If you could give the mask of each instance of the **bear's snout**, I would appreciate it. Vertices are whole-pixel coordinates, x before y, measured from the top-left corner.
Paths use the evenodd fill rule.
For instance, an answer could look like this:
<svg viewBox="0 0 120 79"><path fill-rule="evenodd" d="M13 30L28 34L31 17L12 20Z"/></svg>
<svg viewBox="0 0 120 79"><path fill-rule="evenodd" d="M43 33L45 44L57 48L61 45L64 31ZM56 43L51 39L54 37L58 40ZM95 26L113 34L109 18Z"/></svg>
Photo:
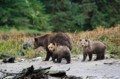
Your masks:
<svg viewBox="0 0 120 79"><path fill-rule="evenodd" d="M86 45L82 44L81 43L82 47L83 47Z"/></svg>

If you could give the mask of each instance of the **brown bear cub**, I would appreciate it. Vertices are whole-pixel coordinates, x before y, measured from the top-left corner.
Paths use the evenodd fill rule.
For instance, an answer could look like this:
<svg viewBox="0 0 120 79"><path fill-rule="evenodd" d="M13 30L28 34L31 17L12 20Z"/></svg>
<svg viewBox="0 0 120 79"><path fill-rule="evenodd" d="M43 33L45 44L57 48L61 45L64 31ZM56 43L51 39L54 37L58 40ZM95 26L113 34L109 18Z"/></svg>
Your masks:
<svg viewBox="0 0 120 79"><path fill-rule="evenodd" d="M70 49L66 46L62 45L59 45L55 43L51 43L48 45L48 49L52 52L52 58L53 62L61 63L62 58L65 58L67 62L68 65L71 61L71 53ZM54 60L57 59L57 61Z"/></svg>
<svg viewBox="0 0 120 79"><path fill-rule="evenodd" d="M80 43L83 49L83 60L81 61L85 61L88 54L89 58L89 61L91 61L93 53L94 54L96 54L96 59L94 60L101 60L105 58L105 53L106 47L102 42L98 41L94 41L87 39L80 39Z"/></svg>
<svg viewBox="0 0 120 79"><path fill-rule="evenodd" d="M46 56L45 61L47 61L51 58L49 57L52 57L52 52L48 50L48 44L51 44L49 43L54 42L60 45L62 45L67 46L71 51L72 47L72 42L70 36L68 34L60 32L56 33L46 34L44 35L35 37L34 40L34 47L35 49L41 46L44 47L47 53Z"/></svg>

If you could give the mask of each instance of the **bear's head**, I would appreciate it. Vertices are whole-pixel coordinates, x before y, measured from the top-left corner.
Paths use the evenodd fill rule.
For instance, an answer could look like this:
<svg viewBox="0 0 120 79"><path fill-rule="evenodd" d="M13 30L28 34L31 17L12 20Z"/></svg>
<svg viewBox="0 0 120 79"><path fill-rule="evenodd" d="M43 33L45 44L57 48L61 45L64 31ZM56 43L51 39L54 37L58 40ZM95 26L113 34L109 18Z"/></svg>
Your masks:
<svg viewBox="0 0 120 79"><path fill-rule="evenodd" d="M47 46L46 42L47 44L48 35L47 33L46 35L40 36L35 37L34 40L34 47L35 49L39 47L40 46L45 46L43 47Z"/></svg>
<svg viewBox="0 0 120 79"><path fill-rule="evenodd" d="M34 47L35 49L39 47L40 45L41 47L39 40L40 37L35 37L34 40Z"/></svg>
<svg viewBox="0 0 120 79"><path fill-rule="evenodd" d="M48 46L49 51L53 51L51 52L55 51L56 47L56 44L54 43L50 43Z"/></svg>
<svg viewBox="0 0 120 79"><path fill-rule="evenodd" d="M80 40L80 45L83 47L88 47L90 42L88 39L80 39L79 42Z"/></svg>

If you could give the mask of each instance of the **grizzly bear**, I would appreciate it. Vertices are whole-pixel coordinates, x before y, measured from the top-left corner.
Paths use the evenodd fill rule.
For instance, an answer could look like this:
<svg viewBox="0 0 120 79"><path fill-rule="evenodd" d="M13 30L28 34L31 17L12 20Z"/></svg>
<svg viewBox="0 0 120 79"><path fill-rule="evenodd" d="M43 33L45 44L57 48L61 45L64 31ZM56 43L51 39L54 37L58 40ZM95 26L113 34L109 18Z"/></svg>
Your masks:
<svg viewBox="0 0 120 79"><path fill-rule="evenodd" d="M93 53L94 54L96 54L96 59L94 60L101 60L105 58L105 53L106 47L102 42L98 41L94 41L87 39L80 39L80 43L83 49L83 60L81 61L85 61L88 54L89 58L89 61L91 61Z"/></svg>
<svg viewBox="0 0 120 79"><path fill-rule="evenodd" d="M34 45L35 49L39 47L40 46L44 47L47 53L46 56L45 61L48 61L51 56L52 56L52 52L48 50L48 45L52 42L53 43L54 42L60 45L64 45L67 46L71 51L72 47L72 43L71 39L68 34L60 32L58 33L46 34L42 36L35 37L34 40Z"/></svg>
<svg viewBox="0 0 120 79"><path fill-rule="evenodd" d="M52 58L53 62L56 62L55 59L57 59L57 64L58 63L61 63L62 58L65 58L67 62L67 64L71 62L71 52L69 48L67 46L59 45L55 43L51 43L48 45L48 49L52 52Z"/></svg>

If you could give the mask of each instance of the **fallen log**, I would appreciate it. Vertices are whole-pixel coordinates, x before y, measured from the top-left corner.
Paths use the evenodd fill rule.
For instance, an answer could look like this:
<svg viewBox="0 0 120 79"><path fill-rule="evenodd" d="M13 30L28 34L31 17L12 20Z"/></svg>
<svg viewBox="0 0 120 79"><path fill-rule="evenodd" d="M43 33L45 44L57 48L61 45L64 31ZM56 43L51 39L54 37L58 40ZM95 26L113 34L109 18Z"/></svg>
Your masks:
<svg viewBox="0 0 120 79"><path fill-rule="evenodd" d="M16 58L10 55L5 54L1 54L0 57L0 58L4 60L1 62L6 63L14 63L15 59Z"/></svg>
<svg viewBox="0 0 120 79"><path fill-rule="evenodd" d="M2 62L7 63L14 63L15 59L15 57L10 57L8 58L4 58Z"/></svg>
<svg viewBox="0 0 120 79"><path fill-rule="evenodd" d="M29 67L22 70L21 72L17 73L12 73L4 72L0 71L1 72L4 74L6 74L2 79L6 78L5 79L8 77L9 78L10 77L14 77L11 79L53 79L50 77L55 77L53 78L58 77L62 79L83 79L81 77L69 76L66 75L66 71L62 70L58 71L60 70L50 70L51 67L43 68L40 67L39 69L34 69L34 66L33 65ZM68 69L67 70L67 71L71 69L70 68Z"/></svg>
<svg viewBox="0 0 120 79"><path fill-rule="evenodd" d="M48 74L47 76L48 70L52 67L42 68L40 67L39 69L35 70L34 69L33 64L32 66L22 70L22 72L15 76L13 79L24 79L28 78L33 79L40 79L38 78L48 79ZM47 70L47 71L46 72L46 70Z"/></svg>

